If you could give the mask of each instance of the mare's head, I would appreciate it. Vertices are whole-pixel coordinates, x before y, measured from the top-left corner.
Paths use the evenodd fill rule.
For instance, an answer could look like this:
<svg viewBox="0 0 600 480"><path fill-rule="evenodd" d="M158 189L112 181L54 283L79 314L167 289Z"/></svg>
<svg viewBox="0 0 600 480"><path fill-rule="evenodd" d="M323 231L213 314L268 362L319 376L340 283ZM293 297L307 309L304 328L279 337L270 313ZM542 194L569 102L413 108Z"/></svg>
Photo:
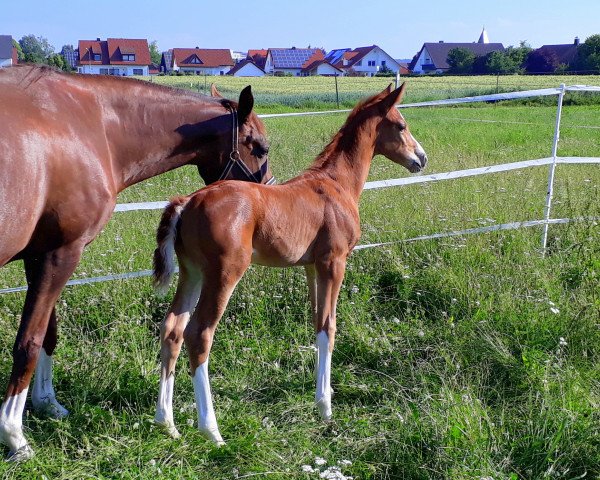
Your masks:
<svg viewBox="0 0 600 480"><path fill-rule="evenodd" d="M220 143L220 150L226 152L224 168L220 179L229 179L251 181L259 183L271 183L275 181L270 169L268 158L269 145L264 124L253 111L254 101L251 87L247 86L240 94L238 103L223 99L223 103L231 113L231 120L230 127L225 135L221 136ZM221 95L213 84L211 90L211 96L222 98ZM237 124L237 133L234 129ZM230 159L235 161L227 163Z"/></svg>
<svg viewBox="0 0 600 480"><path fill-rule="evenodd" d="M381 117L377 130L375 154L382 154L394 162L403 166L412 173L420 172L425 166L427 162L427 156L423 148L411 133L407 122L396 107L401 101L404 94L406 84L404 82L398 89L392 90L391 85L382 92L374 97L368 105L369 109L373 109L373 114Z"/></svg>

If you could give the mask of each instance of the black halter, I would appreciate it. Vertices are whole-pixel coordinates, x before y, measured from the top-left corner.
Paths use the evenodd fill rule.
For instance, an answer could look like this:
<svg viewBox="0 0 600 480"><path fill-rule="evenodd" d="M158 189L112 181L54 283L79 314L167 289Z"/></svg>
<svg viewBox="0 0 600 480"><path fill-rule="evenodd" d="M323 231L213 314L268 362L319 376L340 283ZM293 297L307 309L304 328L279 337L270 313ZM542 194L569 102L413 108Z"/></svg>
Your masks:
<svg viewBox="0 0 600 480"><path fill-rule="evenodd" d="M257 172L253 173L250 170L241 158L238 148L238 119L237 110L231 105L232 121L232 150L230 154L229 160L218 180L223 180L227 179L236 180L248 180L257 183L264 183L268 185L275 184L277 179L273 176L266 182L263 181L269 169L268 159L262 164Z"/></svg>

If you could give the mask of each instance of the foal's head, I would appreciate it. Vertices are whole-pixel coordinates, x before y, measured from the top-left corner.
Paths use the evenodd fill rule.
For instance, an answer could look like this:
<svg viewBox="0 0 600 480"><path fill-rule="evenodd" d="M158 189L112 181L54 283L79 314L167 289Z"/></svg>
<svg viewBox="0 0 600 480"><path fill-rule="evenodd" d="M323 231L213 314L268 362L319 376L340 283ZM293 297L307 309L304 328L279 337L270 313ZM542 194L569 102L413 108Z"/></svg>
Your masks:
<svg viewBox="0 0 600 480"><path fill-rule="evenodd" d="M246 166L249 171L245 171L244 166L234 165L230 172L225 176L226 179L245 180L251 180L263 183L270 181L273 177L269 167L268 158L269 145L264 124L253 111L254 101L251 87L248 86L241 91L237 105L233 101L223 100L224 104L232 113L232 120L234 110L237 121L237 135L234 134L232 122L230 134L221 137L222 151L231 152ZM222 97L214 85L211 85L211 93L212 97ZM237 146L233 147L237 140Z"/></svg>
<svg viewBox="0 0 600 480"><path fill-rule="evenodd" d="M396 107L401 101L404 94L406 84L404 82L399 89L392 90L391 85L374 98L375 102L371 106L376 109L383 120L378 125L375 153L384 155L391 160L403 166L412 173L420 172L427 164L427 156L423 148L410 132L407 122Z"/></svg>

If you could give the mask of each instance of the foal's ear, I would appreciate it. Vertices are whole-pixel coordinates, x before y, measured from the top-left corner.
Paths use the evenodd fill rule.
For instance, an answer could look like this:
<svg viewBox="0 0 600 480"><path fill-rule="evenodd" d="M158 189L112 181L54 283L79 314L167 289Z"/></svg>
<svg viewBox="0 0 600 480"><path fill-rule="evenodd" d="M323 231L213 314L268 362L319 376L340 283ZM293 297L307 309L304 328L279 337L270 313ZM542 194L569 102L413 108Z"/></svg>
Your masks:
<svg viewBox="0 0 600 480"><path fill-rule="evenodd" d="M404 95L406 84L404 81L401 86L397 89L392 91L391 88L391 83L388 88L389 92L383 99L380 103L382 110L386 113L392 108L396 105L400 103Z"/></svg>
<svg viewBox="0 0 600 480"><path fill-rule="evenodd" d="M223 98L223 97L219 91L218 90L215 83L211 83L210 92L212 97Z"/></svg>
<svg viewBox="0 0 600 480"><path fill-rule="evenodd" d="M250 85L246 86L240 94L238 105L238 116L240 125L244 124L252 111L254 103L254 100Z"/></svg>

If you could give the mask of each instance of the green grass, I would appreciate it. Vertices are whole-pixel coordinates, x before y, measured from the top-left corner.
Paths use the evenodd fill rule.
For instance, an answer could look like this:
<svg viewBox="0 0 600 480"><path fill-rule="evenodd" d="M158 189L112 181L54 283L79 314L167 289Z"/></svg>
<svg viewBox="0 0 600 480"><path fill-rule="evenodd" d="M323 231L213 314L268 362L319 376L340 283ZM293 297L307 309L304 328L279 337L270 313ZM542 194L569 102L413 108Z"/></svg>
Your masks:
<svg viewBox="0 0 600 480"><path fill-rule="evenodd" d="M334 422L321 424L314 402L314 342L302 269L281 270L252 267L240 283L217 332L211 359L211 377L217 416L227 446L219 449L204 441L194 427L193 392L184 351L178 365L175 398L175 420L183 436L179 441L166 438L152 423L158 384L158 328L174 290L164 299L155 297L148 278L66 288L59 303L60 335L55 372L57 395L72 414L61 422L25 415L25 432L38 455L25 465L0 464L0 478L220 478L317 479L319 474L303 472L302 465L314 467L317 456L325 459L328 467L347 460L341 471L357 479L475 479L600 478L600 252L597 221L551 226L549 255L539 255L540 228L394 245L352 254L338 305L338 333L332 371ZM544 167L465 179L365 192L361 200L363 243L399 240L425 234L542 217L548 170ZM403 110L414 134L430 155L429 173L550 156L555 110L554 106L489 105L477 107ZM86 252L76 278L149 268L159 212L118 213ZM280 180L288 179L310 163L345 119L340 114L320 117L264 120L270 136L272 169ZM598 166L558 166L553 217L600 217ZM597 131L576 126L600 126L598 107L569 105L564 110L560 155L600 156ZM183 168L124 191L119 202L161 200L202 186L194 168ZM24 294L0 295L0 357L9 360ZM369 180L406 176L406 171L382 158L375 158ZM0 288L24 284L19 261L1 269ZM11 361L0 363L0 377L6 385Z"/></svg>

